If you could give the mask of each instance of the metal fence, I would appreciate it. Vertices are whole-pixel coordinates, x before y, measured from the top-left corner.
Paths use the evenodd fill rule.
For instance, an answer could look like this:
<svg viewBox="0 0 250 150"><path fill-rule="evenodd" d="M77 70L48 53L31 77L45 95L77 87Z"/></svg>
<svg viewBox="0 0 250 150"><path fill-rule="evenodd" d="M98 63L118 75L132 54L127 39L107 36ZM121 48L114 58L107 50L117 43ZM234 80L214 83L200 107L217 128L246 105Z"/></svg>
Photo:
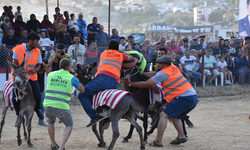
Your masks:
<svg viewBox="0 0 250 150"><path fill-rule="evenodd" d="M183 75L195 86L223 86L233 84L241 84L239 85L249 84L250 80L250 74L249 72L250 64L248 59L250 54L250 48L248 48L248 45L236 45L222 46L216 42L212 42L205 45L196 44L198 45L188 45L186 48L182 46L160 45L161 44L150 45L146 46L146 45L139 46L134 50L141 52L147 61L147 67L151 70L157 70L156 60L158 56L158 49L163 48L167 49L167 55L170 55L173 61L173 64L180 68L183 72ZM99 62L100 55L103 51L107 49L107 46L101 46L91 45L85 48L85 53L80 55L76 55L80 52L77 51L78 47L76 47L72 46L66 46L65 52L70 54L71 59L78 61L82 61L87 64L91 64L95 62ZM3 78L0 80L8 80L9 78L10 68L6 64L6 59L12 59L12 48L15 46L9 46L5 47L1 46L0 49L0 74L6 74L5 79ZM43 62L47 62L56 49L55 47L39 47L41 51ZM190 58L199 58L199 63L195 62L195 60L189 59L185 59L186 55L185 50L189 52ZM183 67L182 63L185 64L186 71ZM194 78L199 78L195 81L194 83Z"/></svg>

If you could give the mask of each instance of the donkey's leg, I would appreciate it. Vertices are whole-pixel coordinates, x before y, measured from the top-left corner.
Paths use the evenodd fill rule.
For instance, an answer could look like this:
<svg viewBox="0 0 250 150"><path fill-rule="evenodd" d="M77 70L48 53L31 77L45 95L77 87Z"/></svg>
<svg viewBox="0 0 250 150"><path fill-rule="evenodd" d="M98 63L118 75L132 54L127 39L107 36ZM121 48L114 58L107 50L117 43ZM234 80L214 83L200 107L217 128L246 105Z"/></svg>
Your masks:
<svg viewBox="0 0 250 150"><path fill-rule="evenodd" d="M147 131L147 134L148 136L154 132L154 131L158 126L159 119L158 119L156 124L153 126L152 127L148 133Z"/></svg>
<svg viewBox="0 0 250 150"><path fill-rule="evenodd" d="M25 123L25 118L23 116L22 121L22 122L24 133L24 138L26 142L27 139L27 135Z"/></svg>
<svg viewBox="0 0 250 150"><path fill-rule="evenodd" d="M104 130L102 128L104 124L104 121L103 120L99 122L99 126L100 140L100 144L99 142L98 147L105 147L106 143L104 142L103 133L104 135Z"/></svg>
<svg viewBox="0 0 250 150"><path fill-rule="evenodd" d="M23 113L19 112L19 116L17 124L17 136L18 140L17 141L19 147L22 143L21 135L20 134L21 120L21 119L23 115L20 115Z"/></svg>
<svg viewBox="0 0 250 150"><path fill-rule="evenodd" d="M1 124L0 129L0 139L1 141L1 137L2 129L5 123L5 118L8 108L8 106L4 106L2 113L1 122L0 126Z"/></svg>
<svg viewBox="0 0 250 150"><path fill-rule="evenodd" d="M112 140L107 150L112 150L114 146L116 141L120 134L119 133L118 123L119 119L113 120L111 118L112 127L113 135Z"/></svg>
<svg viewBox="0 0 250 150"><path fill-rule="evenodd" d="M134 128L134 127L131 123L130 128L128 135L123 139L122 143L128 142L128 138L129 140L132 136ZM137 119L136 117L135 120Z"/></svg>
<svg viewBox="0 0 250 150"><path fill-rule="evenodd" d="M102 142L102 140L97 130L97 126L96 128L97 125L96 124L92 126L92 130L96 136L98 140L100 143L99 142L98 147L101 147L99 146ZM105 144L106 144L106 143L105 142Z"/></svg>
<svg viewBox="0 0 250 150"><path fill-rule="evenodd" d="M144 110L144 111L143 115L144 114L143 118L144 118L143 122L144 134L144 142L147 143L147 135L148 121L148 111L146 110Z"/></svg>
<svg viewBox="0 0 250 150"><path fill-rule="evenodd" d="M179 119L181 120L183 128L184 135L187 137L187 133L185 125L184 120L183 118Z"/></svg>
<svg viewBox="0 0 250 150"><path fill-rule="evenodd" d="M27 127L28 134L27 143L29 147L33 147L33 143L32 145L30 138L31 134L31 125L34 112L33 110L28 112L30 112L29 115L28 119L29 117Z"/></svg>

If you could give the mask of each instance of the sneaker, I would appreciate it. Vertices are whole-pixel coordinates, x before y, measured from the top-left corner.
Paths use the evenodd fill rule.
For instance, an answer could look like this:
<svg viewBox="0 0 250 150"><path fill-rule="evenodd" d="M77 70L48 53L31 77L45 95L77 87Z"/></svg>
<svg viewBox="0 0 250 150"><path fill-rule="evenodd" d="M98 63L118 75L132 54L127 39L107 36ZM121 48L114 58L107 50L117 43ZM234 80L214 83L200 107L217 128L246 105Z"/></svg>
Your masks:
<svg viewBox="0 0 250 150"><path fill-rule="evenodd" d="M39 111L36 111L38 118L42 120L44 119L43 112L42 114L41 110L37 110Z"/></svg>
<svg viewBox="0 0 250 150"><path fill-rule="evenodd" d="M42 121L44 120L39 120L38 123L38 125L46 127L48 126Z"/></svg>
<svg viewBox="0 0 250 150"><path fill-rule="evenodd" d="M212 82L207 82L206 86L212 86Z"/></svg>
<svg viewBox="0 0 250 150"><path fill-rule="evenodd" d="M230 80L228 80L228 84L231 85L232 84Z"/></svg>
<svg viewBox="0 0 250 150"><path fill-rule="evenodd" d="M193 128L194 126L192 122L188 119L189 120L185 120L187 125L188 125L189 128Z"/></svg>
<svg viewBox="0 0 250 150"><path fill-rule="evenodd" d="M89 127L93 125L94 125L104 119L106 118L98 117L94 117L96 118L91 118L91 119L90 123L85 127Z"/></svg>
<svg viewBox="0 0 250 150"><path fill-rule="evenodd" d="M225 85L228 84L228 80L225 80Z"/></svg>

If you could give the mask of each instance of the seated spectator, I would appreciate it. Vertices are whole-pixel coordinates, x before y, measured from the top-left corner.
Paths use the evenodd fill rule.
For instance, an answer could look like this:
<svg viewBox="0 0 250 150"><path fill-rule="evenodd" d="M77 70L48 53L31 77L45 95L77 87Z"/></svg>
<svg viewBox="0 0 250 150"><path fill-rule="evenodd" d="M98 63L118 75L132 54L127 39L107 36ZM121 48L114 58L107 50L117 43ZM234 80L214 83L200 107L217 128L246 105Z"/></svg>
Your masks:
<svg viewBox="0 0 250 150"><path fill-rule="evenodd" d="M22 29L21 31L21 35L18 39L18 43L20 43L21 40L22 42L22 40L27 42L27 30L26 29Z"/></svg>
<svg viewBox="0 0 250 150"><path fill-rule="evenodd" d="M68 22L69 29L73 29L75 33L79 32L78 22L75 20L75 18L74 14L70 14L70 18L71 18Z"/></svg>
<svg viewBox="0 0 250 150"><path fill-rule="evenodd" d="M201 72L200 67L200 62L194 62L193 67L194 65L194 71L199 72ZM195 49L191 49L190 51L190 55L196 57L200 58L199 57L198 53Z"/></svg>
<svg viewBox="0 0 250 150"><path fill-rule="evenodd" d="M199 36L200 41L199 42L200 46L201 44L203 49L204 49L208 46L207 45L205 42L205 36Z"/></svg>
<svg viewBox="0 0 250 150"><path fill-rule="evenodd" d="M1 25L1 29L3 30L3 36L6 36L9 29L13 29L13 26L8 17L4 17L4 21Z"/></svg>
<svg viewBox="0 0 250 150"><path fill-rule="evenodd" d="M190 51L192 49L196 49L194 50L198 51L199 54L199 50L200 52L203 48L204 47L200 44L198 44L198 38L196 37L195 36L192 40L191 46L190 47Z"/></svg>
<svg viewBox="0 0 250 150"><path fill-rule="evenodd" d="M2 41L2 43L4 47L5 48L10 49L14 47L18 44L18 40L17 39L14 35L14 30L13 29L9 29L7 33L7 36L4 37Z"/></svg>
<svg viewBox="0 0 250 150"><path fill-rule="evenodd" d="M241 40L240 39L236 39L236 37L233 41L234 43L234 47L236 51L236 53L235 58L238 54L238 50L241 49L242 49L241 42Z"/></svg>
<svg viewBox="0 0 250 150"><path fill-rule="evenodd" d="M176 59L177 55L175 51L173 51L170 56L171 58L171 60L173 64L174 65L178 67L183 74L183 71L180 60L177 58Z"/></svg>
<svg viewBox="0 0 250 150"><path fill-rule="evenodd" d="M206 46L205 50L210 49L212 50L213 48L213 42L209 41L211 42L208 42L207 47Z"/></svg>
<svg viewBox="0 0 250 150"><path fill-rule="evenodd" d="M72 44L71 40L71 36L70 36L68 32L67 34L67 28L65 27L64 26L58 34L57 32L57 43L61 43L67 46L71 45Z"/></svg>
<svg viewBox="0 0 250 150"><path fill-rule="evenodd" d="M128 44L125 39L124 37L120 37L120 41L118 42L120 42L119 47L119 51L125 51L125 49Z"/></svg>
<svg viewBox="0 0 250 150"><path fill-rule="evenodd" d="M56 34L53 28L53 24L49 21L48 15L44 15L43 20L41 23L41 28L43 29L47 29L47 30L49 33L50 40L54 41L54 37L55 39Z"/></svg>
<svg viewBox="0 0 250 150"><path fill-rule="evenodd" d="M53 26L56 33L60 32L63 27L64 27L62 17L59 16L59 18L58 16L56 21L55 21ZM66 25L65 27L67 28Z"/></svg>
<svg viewBox="0 0 250 150"><path fill-rule="evenodd" d="M214 57L215 56L211 56L211 50L209 49L206 50L206 55L204 57L204 74L207 78L208 81L206 85L209 86L213 85L212 84L212 80L213 82L219 75L219 73L216 68L217 67L216 65L216 61ZM200 65L202 62L202 57L200 60ZM212 77L210 76L213 75Z"/></svg>
<svg viewBox="0 0 250 150"><path fill-rule="evenodd" d="M17 20L18 16L22 16L21 7L19 6L17 6L17 10L14 14L14 19Z"/></svg>
<svg viewBox="0 0 250 150"><path fill-rule="evenodd" d="M30 33L31 32L40 33L40 26L41 26L39 21L37 19L36 21L36 16L33 14L31 14L30 17L30 19L27 23L27 32Z"/></svg>
<svg viewBox="0 0 250 150"><path fill-rule="evenodd" d="M118 32L115 28L113 29L112 30L112 37L111 35L110 40L114 40L113 39L118 41L119 43L120 39L120 36L118 36Z"/></svg>
<svg viewBox="0 0 250 150"><path fill-rule="evenodd" d="M184 38L183 41L183 46L180 47L183 52L183 54L186 50L190 50L190 48L189 43L187 38Z"/></svg>
<svg viewBox="0 0 250 150"><path fill-rule="evenodd" d="M57 7L55 9L55 14L53 15L54 19L55 22L59 16L62 18L63 21L64 19L62 14L60 14L60 9L61 8Z"/></svg>
<svg viewBox="0 0 250 150"><path fill-rule="evenodd" d="M68 21L70 20L68 11L64 11L64 15L65 19L63 20L63 24L67 26L68 29Z"/></svg>
<svg viewBox="0 0 250 150"><path fill-rule="evenodd" d="M236 56L234 60L235 62L235 70L236 78L238 79L238 83L241 85L244 85L245 83L249 83L250 79L249 64L248 60L247 59L244 55L244 53L243 49L239 49L238 51L238 55Z"/></svg>
<svg viewBox="0 0 250 150"><path fill-rule="evenodd" d="M190 52L191 51L187 50L183 53L185 54L180 60L182 66L183 72L184 70L183 74L192 85L195 82L199 79L200 79L201 75L199 72L195 72L195 69L194 62L199 63L199 59L197 55L197 57L191 56L190 57Z"/></svg>
<svg viewBox="0 0 250 150"><path fill-rule="evenodd" d="M227 61L226 63L225 58L223 55L220 59L220 61L218 61L217 66L218 66L218 70L219 72L223 72L225 80L225 84L231 84L229 85L233 84L231 82L231 76L230 78L231 74L230 72L227 68Z"/></svg>
<svg viewBox="0 0 250 150"><path fill-rule="evenodd" d="M229 51L228 49L229 54L229 58L227 63L228 63L230 71L231 70L234 70L232 68L233 64L232 60L236 55L237 57L237 54L235 48L234 47L234 43L232 39L229 43Z"/></svg>
<svg viewBox="0 0 250 150"><path fill-rule="evenodd" d="M96 41L92 41L90 45L88 47L85 54L84 55L86 64L91 64L95 62L98 62L99 60L99 54L100 54L98 50L98 48L95 42Z"/></svg>
<svg viewBox="0 0 250 150"><path fill-rule="evenodd" d="M224 45L228 50L229 48L229 42L231 42L227 39L225 39L224 42L225 42Z"/></svg>
<svg viewBox="0 0 250 150"><path fill-rule="evenodd" d="M174 52L178 52L178 51L183 53L183 52L180 47L176 45L175 40L176 39L171 39L170 44L170 46L165 48L167 49L167 50L171 52L176 51Z"/></svg>
<svg viewBox="0 0 250 150"><path fill-rule="evenodd" d="M82 64L86 63L84 61L84 56L86 49L85 51L85 46L81 44L80 43L80 38L78 34L75 34L73 39L74 43L74 44L70 46L68 50L68 54L71 56L72 60L76 60L75 61L80 63Z"/></svg>
<svg viewBox="0 0 250 150"><path fill-rule="evenodd" d="M48 65L47 63L48 69L51 65L52 67L52 71L56 71L59 70L59 63L61 59L66 58L70 60L71 60L70 54L69 56L66 52L65 54L65 49L64 44L60 43L58 43L57 48L55 52L56 53L51 54L50 59L49 57Z"/></svg>
<svg viewBox="0 0 250 150"><path fill-rule="evenodd" d="M92 24L89 24L87 28L87 32L88 36L87 35L88 45L89 45L91 41L95 41L95 35L98 31L99 33L99 24L97 22L97 18L95 17L93 17Z"/></svg>
<svg viewBox="0 0 250 150"><path fill-rule="evenodd" d="M82 38L85 42L86 37L87 39L88 34L86 28L87 23L85 22L87 21L83 20L83 14L81 13L79 13L77 21L79 29L79 30L82 34L83 35Z"/></svg>
<svg viewBox="0 0 250 150"><path fill-rule="evenodd" d="M15 32L15 35L18 39L21 35L21 30L26 29L26 24L27 23L23 22L23 20L22 16L18 16L17 19L18 20L15 20L14 28Z"/></svg>
<svg viewBox="0 0 250 150"><path fill-rule="evenodd" d="M46 32L45 31L41 31L40 33L40 37L41 37L39 41L39 46L42 47L53 47L53 45L50 39L48 38L46 38Z"/></svg>
<svg viewBox="0 0 250 150"><path fill-rule="evenodd" d="M108 41L108 36L106 32L104 32L104 28L103 25L100 25L99 28L99 33L98 31L95 35L95 41L98 47L99 45L102 46L106 46Z"/></svg>
<svg viewBox="0 0 250 150"><path fill-rule="evenodd" d="M219 46L219 41L216 41L214 44L213 48L212 49L212 54L215 58L216 62L218 58L221 57L221 53L222 55L221 50Z"/></svg>
<svg viewBox="0 0 250 150"><path fill-rule="evenodd" d="M129 37L128 35L128 45L124 48L127 50L137 50L135 49L134 36L130 35Z"/></svg>
<svg viewBox="0 0 250 150"><path fill-rule="evenodd" d="M183 52L178 51L177 53L176 51L176 58L180 60L183 56ZM169 52L170 51L166 52L169 53ZM168 53L168 55L169 55L169 54ZM170 55L171 55L171 54L170 53Z"/></svg>
<svg viewBox="0 0 250 150"><path fill-rule="evenodd" d="M248 57L248 51L250 48L250 37L248 36L247 35L244 39L244 44L242 48L244 49L244 56Z"/></svg>
<svg viewBox="0 0 250 150"><path fill-rule="evenodd" d="M223 56L227 57L228 55L228 49L225 45L225 40L223 39L222 38L219 42L219 47L221 51L221 56Z"/></svg>
<svg viewBox="0 0 250 150"><path fill-rule="evenodd" d="M180 39L178 43L178 46L181 47L184 45L183 39Z"/></svg>

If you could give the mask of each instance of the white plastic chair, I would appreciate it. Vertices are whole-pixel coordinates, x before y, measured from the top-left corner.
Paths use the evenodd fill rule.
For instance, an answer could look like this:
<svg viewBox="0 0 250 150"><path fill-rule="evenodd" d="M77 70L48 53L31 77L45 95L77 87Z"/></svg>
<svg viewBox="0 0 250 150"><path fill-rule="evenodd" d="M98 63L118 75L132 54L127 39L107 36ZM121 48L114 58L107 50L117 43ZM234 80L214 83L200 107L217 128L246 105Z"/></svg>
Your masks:
<svg viewBox="0 0 250 150"><path fill-rule="evenodd" d="M205 87L206 76L207 75L203 74L203 87ZM215 82L215 86L217 86L218 81L216 77Z"/></svg>
<svg viewBox="0 0 250 150"><path fill-rule="evenodd" d="M224 73L222 72L218 72L220 73L221 81L221 86L225 85L224 84ZM232 72L230 70L231 80L232 85L234 82Z"/></svg>

